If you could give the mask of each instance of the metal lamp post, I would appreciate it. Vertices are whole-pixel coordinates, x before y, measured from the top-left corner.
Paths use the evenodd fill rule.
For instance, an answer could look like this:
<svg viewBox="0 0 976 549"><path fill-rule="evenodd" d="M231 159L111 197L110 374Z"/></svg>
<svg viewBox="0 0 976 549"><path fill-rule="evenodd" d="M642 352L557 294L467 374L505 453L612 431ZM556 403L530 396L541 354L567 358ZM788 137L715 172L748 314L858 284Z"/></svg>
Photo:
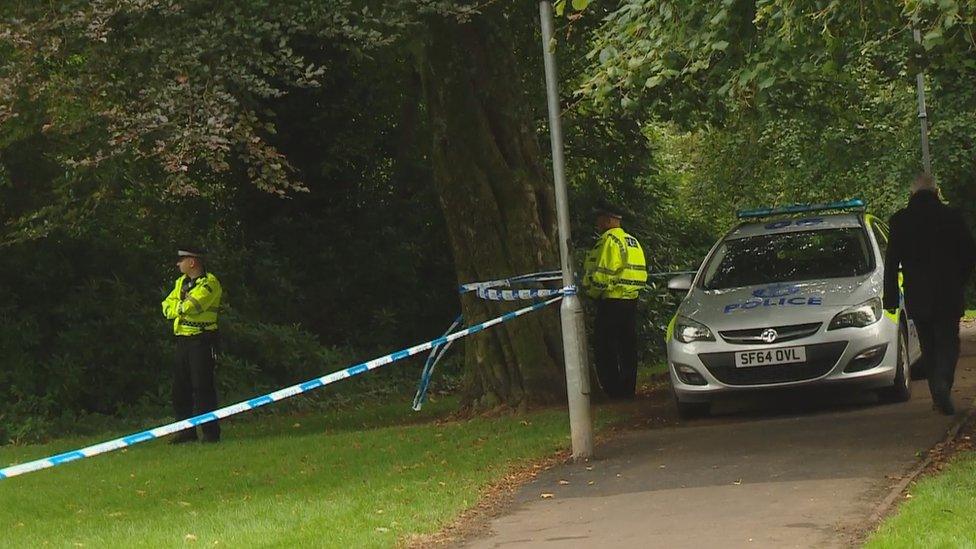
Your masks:
<svg viewBox="0 0 976 549"><path fill-rule="evenodd" d="M560 308L572 445L572 458L577 461L590 458L593 453L593 436L590 409L590 389L583 307L577 295L571 294L564 297ZM563 148L555 57L552 50L553 24L552 6L548 0L539 1L548 105L548 109L556 200L559 244L563 282L564 288L574 285L574 272L570 249L571 238L567 192L565 178Z"/></svg>
<svg viewBox="0 0 976 549"><path fill-rule="evenodd" d="M920 69L916 76L918 107L918 117L920 124L920 132L923 166L924 173L931 176L931 164L929 148L927 114L925 99L924 80L924 72ZM917 26L913 29L914 41L921 46L921 34Z"/></svg>

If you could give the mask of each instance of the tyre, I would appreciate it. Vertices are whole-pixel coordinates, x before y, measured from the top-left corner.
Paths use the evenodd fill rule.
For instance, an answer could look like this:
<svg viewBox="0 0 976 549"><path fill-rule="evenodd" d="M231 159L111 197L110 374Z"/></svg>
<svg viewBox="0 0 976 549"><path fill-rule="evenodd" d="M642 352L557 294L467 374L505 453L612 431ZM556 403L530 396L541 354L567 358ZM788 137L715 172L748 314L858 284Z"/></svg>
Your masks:
<svg viewBox="0 0 976 549"><path fill-rule="evenodd" d="M911 397L911 375L909 362L909 356L907 346L907 331L905 325L901 323L899 331L898 340L897 368L893 386L883 388L878 391L879 398L884 402L888 402L892 403L908 401Z"/></svg>

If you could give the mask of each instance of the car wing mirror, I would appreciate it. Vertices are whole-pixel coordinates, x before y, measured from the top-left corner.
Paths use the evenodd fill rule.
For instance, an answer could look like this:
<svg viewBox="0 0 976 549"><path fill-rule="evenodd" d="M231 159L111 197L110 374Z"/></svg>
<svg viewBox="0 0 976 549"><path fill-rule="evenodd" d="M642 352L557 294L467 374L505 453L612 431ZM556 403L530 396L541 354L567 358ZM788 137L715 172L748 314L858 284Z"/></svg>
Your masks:
<svg viewBox="0 0 976 549"><path fill-rule="evenodd" d="M686 293L691 287L694 276L693 274L682 274L669 279L667 287L669 291L675 293Z"/></svg>

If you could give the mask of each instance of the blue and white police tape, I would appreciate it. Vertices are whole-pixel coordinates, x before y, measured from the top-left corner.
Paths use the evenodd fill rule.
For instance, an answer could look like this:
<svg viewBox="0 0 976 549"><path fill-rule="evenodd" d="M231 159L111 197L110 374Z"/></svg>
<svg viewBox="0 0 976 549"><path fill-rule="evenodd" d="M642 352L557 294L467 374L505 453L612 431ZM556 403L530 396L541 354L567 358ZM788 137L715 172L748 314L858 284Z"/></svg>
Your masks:
<svg viewBox="0 0 976 549"><path fill-rule="evenodd" d="M261 396L183 420L95 445L37 460L0 469L0 480L60 465L69 462L124 448L155 439L199 425L231 416L304 393L330 384L392 363L438 346L445 346L454 341L496 325L543 308L562 299L560 295L552 298L475 325L460 331L338 371Z"/></svg>
<svg viewBox="0 0 976 549"><path fill-rule="evenodd" d="M422 372L420 381L412 405L413 411L420 411L427 398L427 394L432 375L435 367L450 347L453 341L447 341L447 342L433 347L426 361ZM456 329L460 327L463 321L463 315L459 315L452 324L442 336L444 338L449 335Z"/></svg>
<svg viewBox="0 0 976 549"><path fill-rule="evenodd" d="M502 289L497 288L514 284L529 283L537 283L561 280L562 271L553 270L489 281L463 284L459 286L459 293L464 294L474 291L480 299L499 301L510 301L548 298L553 296L570 295L576 295L576 288L572 286L559 289L524 289L520 290ZM412 407L414 411L420 411L427 398L427 394L434 369L450 347L450 343L432 349L425 363L413 402ZM463 317L459 315L445 333L449 334L463 323Z"/></svg>
<svg viewBox="0 0 976 549"><path fill-rule="evenodd" d="M513 300L527 298L521 297L502 298L500 293L488 292L489 289L496 289L500 287L510 287L514 284L549 282L562 279L561 270L552 270L513 277L482 282L468 283L458 286L461 294L472 292L477 292L480 298L497 300L506 299ZM678 271L648 272L648 278L675 276L685 274L695 274L698 270L684 270Z"/></svg>
<svg viewBox="0 0 976 549"><path fill-rule="evenodd" d="M551 270L523 275L502 279L480 282L461 284L458 291L462 294L482 289L504 287L509 287L513 284L546 282L562 280L562 270Z"/></svg>
<svg viewBox="0 0 976 549"><path fill-rule="evenodd" d="M503 290L488 288L480 288L475 291L480 299L499 301L509 301L535 299L550 297L556 295L564 294L564 289L541 289Z"/></svg>

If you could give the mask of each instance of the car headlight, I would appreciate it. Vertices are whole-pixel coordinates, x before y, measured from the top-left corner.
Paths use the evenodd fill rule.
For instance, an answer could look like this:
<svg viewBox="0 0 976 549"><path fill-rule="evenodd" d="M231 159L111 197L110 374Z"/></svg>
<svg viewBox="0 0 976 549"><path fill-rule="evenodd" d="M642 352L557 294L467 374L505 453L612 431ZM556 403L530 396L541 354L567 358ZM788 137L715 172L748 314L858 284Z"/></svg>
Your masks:
<svg viewBox="0 0 976 549"><path fill-rule="evenodd" d="M685 317L678 317L674 330L674 338L683 343L690 343L696 341L714 341L714 338L710 330L705 325Z"/></svg>
<svg viewBox="0 0 976 549"><path fill-rule="evenodd" d="M838 313L831 321L827 330L841 329L851 327L866 327L880 320L882 316L882 300L879 298L874 298Z"/></svg>

